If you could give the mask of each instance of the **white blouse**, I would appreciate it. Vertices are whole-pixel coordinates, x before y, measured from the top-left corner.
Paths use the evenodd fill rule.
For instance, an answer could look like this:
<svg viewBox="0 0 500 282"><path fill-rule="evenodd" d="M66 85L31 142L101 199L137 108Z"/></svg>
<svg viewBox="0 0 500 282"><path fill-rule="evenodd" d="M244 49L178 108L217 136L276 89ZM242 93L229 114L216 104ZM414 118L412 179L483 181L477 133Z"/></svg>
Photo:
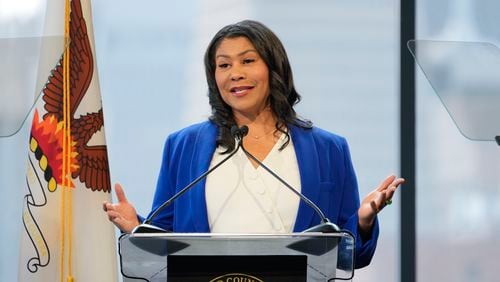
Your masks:
<svg viewBox="0 0 500 282"><path fill-rule="evenodd" d="M208 176L206 183L206 200L209 226L212 233L292 233L297 215L300 198L291 191L260 166L256 169L241 149L234 156ZM292 140L281 152L279 149L285 141L285 134L282 134L263 162L269 168L300 192L301 187L299 170ZM218 148L213 156L210 167L221 161L227 154L221 155L222 148Z"/></svg>

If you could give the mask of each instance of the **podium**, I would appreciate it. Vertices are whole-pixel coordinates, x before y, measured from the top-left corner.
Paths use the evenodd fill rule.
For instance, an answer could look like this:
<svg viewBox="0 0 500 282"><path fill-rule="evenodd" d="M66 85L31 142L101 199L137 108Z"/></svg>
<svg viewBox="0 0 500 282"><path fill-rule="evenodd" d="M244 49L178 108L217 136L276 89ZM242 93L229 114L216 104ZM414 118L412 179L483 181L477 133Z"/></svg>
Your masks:
<svg viewBox="0 0 500 282"><path fill-rule="evenodd" d="M229 234L207 233L157 233L123 234L119 240L119 251L121 271L123 275L124 281L210 281L216 282L229 281L238 282L269 281L318 281L351 280L354 274L354 237L346 231L337 233L302 233L280 234Z"/></svg>

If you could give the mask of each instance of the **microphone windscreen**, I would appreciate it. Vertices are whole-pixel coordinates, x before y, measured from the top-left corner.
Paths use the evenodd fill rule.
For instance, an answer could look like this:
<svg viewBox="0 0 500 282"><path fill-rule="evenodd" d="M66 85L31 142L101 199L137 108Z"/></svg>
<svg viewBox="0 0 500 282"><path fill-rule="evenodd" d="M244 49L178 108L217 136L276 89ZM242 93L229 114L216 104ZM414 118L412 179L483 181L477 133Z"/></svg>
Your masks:
<svg viewBox="0 0 500 282"><path fill-rule="evenodd" d="M240 131L240 133L242 138L248 134L248 126L244 125L239 129Z"/></svg>

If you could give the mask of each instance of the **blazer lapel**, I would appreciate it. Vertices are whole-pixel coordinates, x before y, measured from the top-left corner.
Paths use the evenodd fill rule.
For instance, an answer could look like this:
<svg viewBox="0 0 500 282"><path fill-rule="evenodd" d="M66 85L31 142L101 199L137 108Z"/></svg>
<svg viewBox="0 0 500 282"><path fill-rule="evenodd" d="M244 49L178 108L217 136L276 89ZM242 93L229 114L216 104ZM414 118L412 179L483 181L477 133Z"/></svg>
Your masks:
<svg viewBox="0 0 500 282"><path fill-rule="evenodd" d="M320 174L319 163L316 146L314 140L313 133L312 135L313 129L309 130L304 129L291 125L291 135L299 168L301 183L301 193L315 203L318 203L319 193L319 184ZM294 232L301 232L315 224L319 224L319 222L313 223L312 221L316 212L303 201L300 202L294 229Z"/></svg>
<svg viewBox="0 0 500 282"><path fill-rule="evenodd" d="M212 122L206 122L199 130L196 137L194 146L192 162L189 169L190 173L189 176L192 181L207 171L209 168L215 148L217 133L217 128ZM209 228L208 221L205 191L206 178L205 178L188 192L190 198L195 232L209 232Z"/></svg>

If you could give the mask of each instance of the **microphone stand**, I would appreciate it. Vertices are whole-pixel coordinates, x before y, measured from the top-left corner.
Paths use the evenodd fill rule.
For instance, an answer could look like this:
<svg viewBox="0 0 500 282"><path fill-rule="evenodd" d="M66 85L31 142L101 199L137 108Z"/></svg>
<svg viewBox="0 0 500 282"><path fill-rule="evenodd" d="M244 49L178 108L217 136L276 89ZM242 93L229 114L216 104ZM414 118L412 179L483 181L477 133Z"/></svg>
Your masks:
<svg viewBox="0 0 500 282"><path fill-rule="evenodd" d="M152 220L165 208L170 205L178 198L181 196L195 185L208 176L212 172L234 155L239 149L242 143L241 138L237 129L231 128L231 134L236 137L237 141L238 141L237 146L229 155L220 162L213 167L208 170L190 183L161 205L141 224L135 227L131 233L133 234L138 233L165 233L169 231L156 226L151 224Z"/></svg>
<svg viewBox="0 0 500 282"><path fill-rule="evenodd" d="M238 147L240 147L247 156L253 160L278 180L302 200L318 214L321 220L321 223L305 230L302 232L311 232L332 233L341 232L340 228L329 220L324 214L318 206L312 202L312 201L296 190L284 180L265 165L249 152L245 148L242 141L244 136L248 133L248 126L242 126L239 130L242 138L239 138L239 142Z"/></svg>
<svg viewBox="0 0 500 282"><path fill-rule="evenodd" d="M164 233L168 231L159 227L152 225L152 221L163 209L172 204L175 200L181 196L191 188L198 183L230 158L241 148L246 155L262 167L302 200L318 214L321 220L321 223L305 230L303 232L337 233L341 231L339 227L330 221L316 204L296 190L280 177L245 149L243 143L243 137L247 135L248 131L248 127L243 125L240 129L235 126L231 127L231 135L237 139L237 145L233 152L216 165L198 177L157 208L144 222L133 229L132 234L139 233Z"/></svg>

